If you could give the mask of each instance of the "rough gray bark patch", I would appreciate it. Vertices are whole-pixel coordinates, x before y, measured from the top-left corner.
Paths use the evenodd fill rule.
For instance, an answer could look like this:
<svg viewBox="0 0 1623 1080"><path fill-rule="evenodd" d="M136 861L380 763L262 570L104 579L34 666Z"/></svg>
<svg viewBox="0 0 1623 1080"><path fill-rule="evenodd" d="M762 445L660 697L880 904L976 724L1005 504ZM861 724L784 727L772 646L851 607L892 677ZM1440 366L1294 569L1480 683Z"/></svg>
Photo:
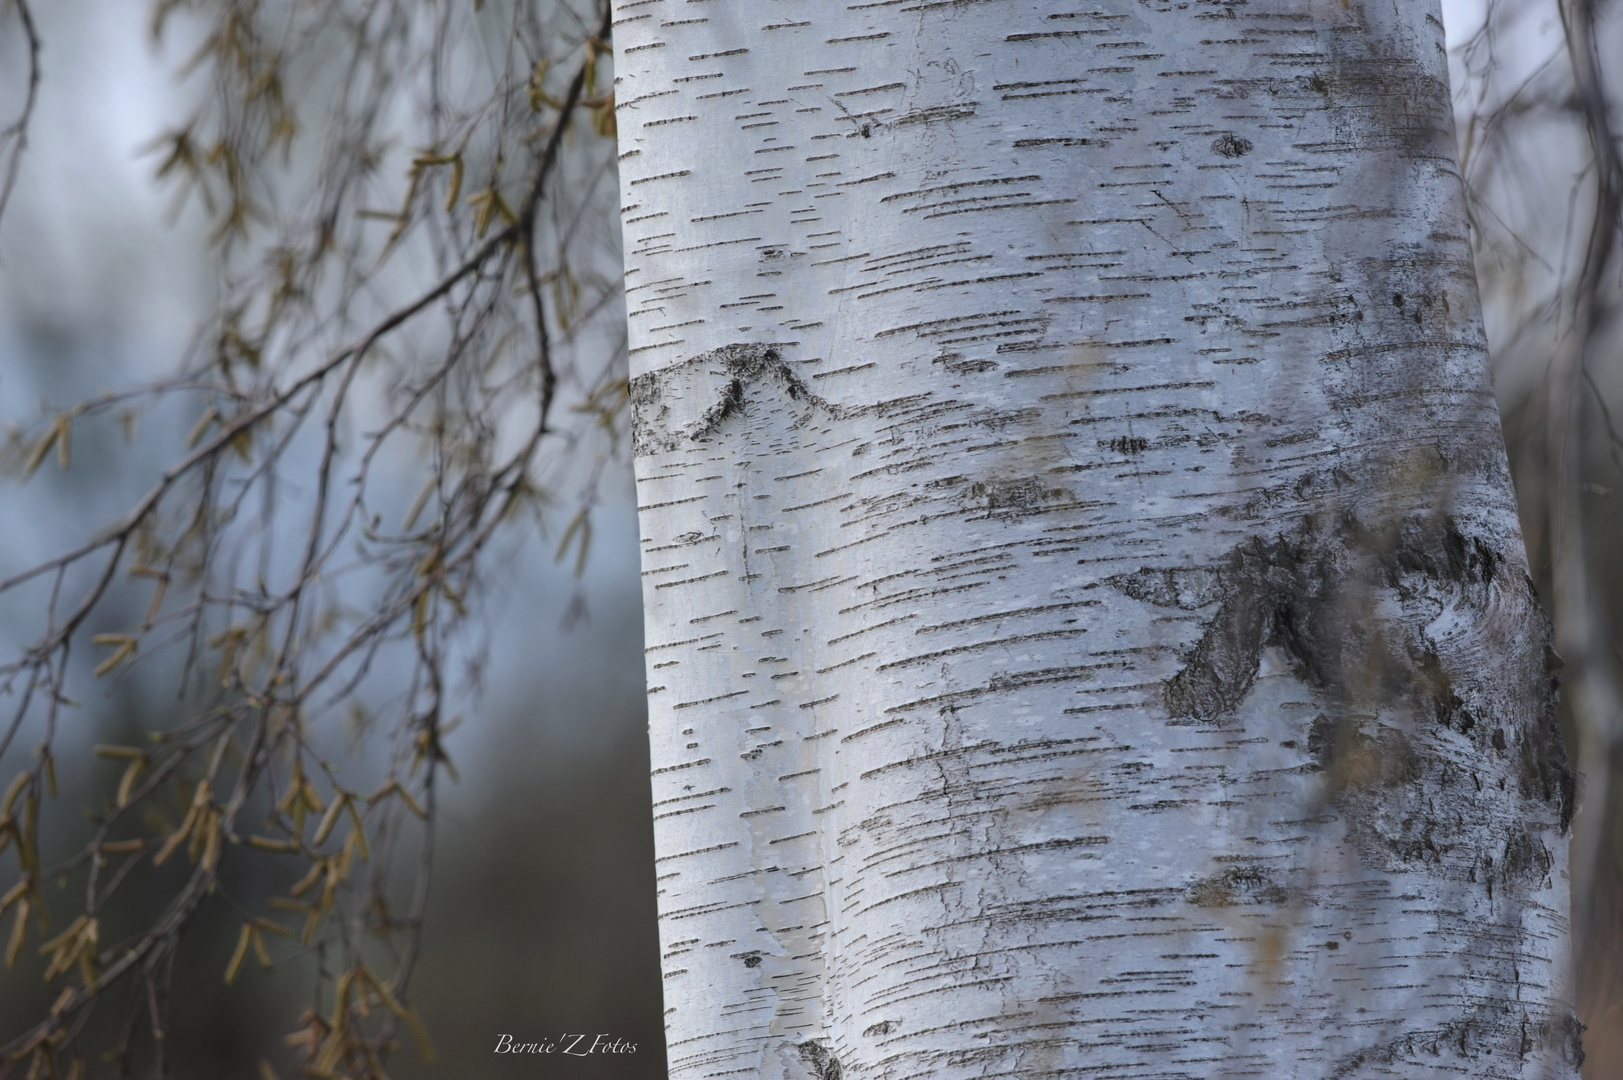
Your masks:
<svg viewBox="0 0 1623 1080"><path fill-rule="evenodd" d="M667 370L644 373L631 380L629 395L633 409L633 450L637 457L672 449L687 441L703 441L715 435L727 419L743 410L746 390L755 383L774 384L788 400L817 406L833 417L837 410L807 388L803 381L784 363L776 347L766 344L741 343L718 348ZM673 406L687 403L690 416L696 403L699 415L684 421L673 416Z"/></svg>
<svg viewBox="0 0 1623 1080"><path fill-rule="evenodd" d="M1232 717L1258 674L1264 649L1273 645L1289 658L1298 677L1324 694L1340 720L1321 719L1310 732L1308 745L1321 769L1332 770L1362 738L1348 716L1374 700L1409 695L1415 712L1503 754L1508 745L1504 726L1478 729L1478 717L1454 689L1454 680L1474 673L1445 671L1435 648L1400 625L1380 626L1371 617L1385 590L1399 606L1443 592L1459 592L1484 609L1494 588L1518 592L1529 611L1536 613L1536 600L1525 574L1495 580L1506 562L1483 537L1465 537L1454 520L1422 517L1404 519L1385 537L1349 519L1327 530L1309 518L1292 536L1248 540L1215 567L1159 571L1148 568L1109 579L1109 583L1135 599L1187 610L1219 604L1182 669L1166 683L1165 700L1169 715L1219 724ZM1573 812L1575 777L1562 744L1555 715L1557 678L1538 680L1532 695L1495 703L1517 746L1519 792L1555 805L1564 832ZM1548 625L1536 614L1535 639L1550 657ZM1392 769L1409 756L1395 748L1387 755Z"/></svg>

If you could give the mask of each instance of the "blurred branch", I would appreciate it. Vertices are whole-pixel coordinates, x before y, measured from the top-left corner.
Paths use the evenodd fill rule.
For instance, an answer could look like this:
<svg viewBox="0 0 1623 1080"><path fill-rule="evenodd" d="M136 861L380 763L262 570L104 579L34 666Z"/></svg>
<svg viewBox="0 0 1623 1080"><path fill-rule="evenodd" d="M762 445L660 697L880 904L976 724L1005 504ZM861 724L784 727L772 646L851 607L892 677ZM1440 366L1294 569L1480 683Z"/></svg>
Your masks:
<svg viewBox="0 0 1623 1080"><path fill-rule="evenodd" d="M1480 282L1491 332L1496 378L1532 568L1547 596L1563 666L1562 714L1570 727L1581 784L1571 855L1572 924L1579 1004L1599 1049L1585 1074L1611 1075L1617 1071L1615 1037L1597 1030L1623 1007L1623 988L1614 959L1623 928L1623 864L1617 844L1623 775L1623 681L1616 630L1621 565L1614 551L1620 504L1612 496L1623 479L1623 436L1614 422L1618 325L1620 217L1623 212L1623 169L1615 127L1617 101L1607 84L1620 26L1600 19L1600 0L1485 1L1483 25L1455 53L1465 69L1462 153Z"/></svg>
<svg viewBox="0 0 1623 1080"><path fill-rule="evenodd" d="M188 66L210 73L214 90L196 115L161 140L160 176L199 196L214 220L223 296L188 365L169 382L74 404L13 435L0 461L26 480L53 454L68 469L70 434L126 408L179 399L201 408L183 452L117 520L87 541L0 580L0 596L34 585L48 592L42 633L0 672L0 691L17 702L0 735L1 762L30 722L42 735L0 802L0 853L16 854L18 882L0 897L0 917L13 916L9 964L29 938L30 920L47 936L45 883L84 877L83 905L67 929L43 942L47 981L63 984L50 1010L0 1046L0 1079L84 1061L87 1017L117 984L129 986L129 1014L113 1053L121 1070L167 1076L168 982L183 928L217 895L243 920L224 978L233 983L250 955L269 966L268 933L297 943L286 959L318 954L331 1009L316 996L296 1032L305 1071L320 1077L378 1078L402 1024L433 1054L406 992L420 947L432 862L436 785L450 728L447 668L466 652L459 636L494 561L499 536L548 500L541 473L586 475L578 519L588 512L603 456L617 450L621 353L613 352L595 381L559 364L556 342L572 343L597 307L581 312L568 263L594 182L576 183L600 144L565 146L583 109L598 137L612 133L612 94L594 97L611 24L607 4L594 2L589 25L564 0L429 11L409 2L160 0L157 27L183 6L209 13L208 34ZM119 677L170 642L188 643L181 683L195 704L147 745L97 746L123 772L83 848L51 867L40 862L40 821L55 782L54 736L81 644L103 650L91 677ZM323 721L335 704L366 711L356 695L381 662L391 663L389 752L382 785L363 795L321 751ZM393 533L382 525L380 466L388 449L413 438L429 478ZM119 890L135 878L169 890L161 915L120 942L100 940ZM222 866L289 857L306 872L283 896L238 895ZM371 210L388 145L420 141L395 212ZM404 915L390 912L394 851L410 818L420 819L414 886ZM154 591L144 619L113 632L91 633L92 623L115 620L121 572ZM323 152L303 158L297 89L330 105ZM446 75L465 51L493 65L485 97L470 97L464 69L452 95ZM152 873L183 851L193 866L179 885L160 886ZM574 58L556 95L544 87L551 53ZM437 268L429 284L406 291L408 255ZM573 425L554 420L566 376L574 380ZM406 135L385 126L388 116L423 117L428 131ZM278 542L302 514L296 558L280 556ZM367 231L379 219L392 226L378 253ZM503 178L508 159L526 163L520 184ZM264 503L258 519L244 522L252 492ZM307 493L291 502L279 493L291 481ZM490 32L506 38L503 50L482 49ZM319 53L334 34L345 46Z"/></svg>
<svg viewBox="0 0 1623 1080"><path fill-rule="evenodd" d="M5 155L4 174L0 181L0 221L3 217L15 186L22 156L26 148L28 131L35 109L40 79L40 56L41 42L27 0L10 0L17 12L28 50L27 85L23 107L18 118L0 131L0 155Z"/></svg>
<svg viewBox="0 0 1623 1080"><path fill-rule="evenodd" d="M1579 755L1587 780L1590 821L1580 832L1574 865L1575 923L1588 928L1593 922L1595 885L1612 802L1610 761L1623 739L1623 703L1606 618L1594 580L1583 502L1584 411L1595 388L1588 366L1607 312L1602 283L1616 251L1623 192L1623 164L1610 123L1611 108L1602 79L1594 16L1595 0L1561 0L1560 9L1574 85L1575 104L1586 131L1595 191L1581 265L1566 299L1568 325L1565 342L1552 363L1549 380L1549 435L1553 472L1549 498L1554 612L1557 640L1571 667L1569 698L1579 733Z"/></svg>

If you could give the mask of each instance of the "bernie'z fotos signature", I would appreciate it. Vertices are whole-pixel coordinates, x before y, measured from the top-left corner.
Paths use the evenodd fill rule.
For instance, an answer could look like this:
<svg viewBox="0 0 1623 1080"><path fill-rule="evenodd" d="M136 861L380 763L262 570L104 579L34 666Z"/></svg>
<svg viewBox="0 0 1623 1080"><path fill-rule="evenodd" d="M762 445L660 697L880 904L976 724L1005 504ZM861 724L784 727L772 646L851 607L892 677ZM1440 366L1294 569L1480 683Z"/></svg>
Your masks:
<svg viewBox="0 0 1623 1080"><path fill-rule="evenodd" d="M500 1034L493 1053L524 1054L552 1054L581 1057L605 1054L633 1054L637 1052L637 1043L606 1034L578 1034L564 1033L556 1039L545 1038L535 1042L519 1042L510 1034Z"/></svg>

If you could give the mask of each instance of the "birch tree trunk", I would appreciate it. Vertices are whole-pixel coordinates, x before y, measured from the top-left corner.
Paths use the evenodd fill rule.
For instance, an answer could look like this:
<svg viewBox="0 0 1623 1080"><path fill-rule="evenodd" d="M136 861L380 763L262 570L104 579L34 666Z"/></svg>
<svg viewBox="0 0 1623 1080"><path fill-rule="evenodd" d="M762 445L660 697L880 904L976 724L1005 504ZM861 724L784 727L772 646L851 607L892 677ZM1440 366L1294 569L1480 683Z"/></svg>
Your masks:
<svg viewBox="0 0 1623 1080"><path fill-rule="evenodd" d="M1554 720L1556 658L1526 568L1485 356L1452 134L1442 26L1433 0L871 0L619 0L615 35L668 1051L672 1077L1574 1077L1581 1052L1567 986L1566 834L1574 788Z"/></svg>

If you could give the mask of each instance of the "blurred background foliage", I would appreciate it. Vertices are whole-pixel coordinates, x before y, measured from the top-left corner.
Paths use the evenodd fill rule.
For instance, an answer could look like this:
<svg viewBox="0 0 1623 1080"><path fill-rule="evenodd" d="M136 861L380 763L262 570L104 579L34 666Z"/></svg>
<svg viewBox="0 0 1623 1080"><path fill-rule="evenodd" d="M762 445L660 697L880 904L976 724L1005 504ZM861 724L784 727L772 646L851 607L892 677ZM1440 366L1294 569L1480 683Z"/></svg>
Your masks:
<svg viewBox="0 0 1623 1080"><path fill-rule="evenodd" d="M1623 1076L1623 718L1623 637L1618 636L1623 600L1623 369L1619 317L1623 291L1619 225L1623 191L1618 125L1623 79L1623 8L1606 0L1456 0L1444 4L1463 173L1466 180L1478 274L1501 413L1534 581L1555 624L1556 647L1563 660L1562 720L1570 754L1581 776L1572 843L1573 935L1579 1015L1588 1024L1586 1077Z"/></svg>
<svg viewBox="0 0 1623 1080"><path fill-rule="evenodd" d="M106 549L0 592L9 692L0 724L0 790L22 774L11 817L21 836L36 794L37 890L16 850L0 853L0 885L51 911L48 933L28 921L14 972L0 974L0 1077L84 1073L144 1075L164 1058L179 1077L287 1077L312 1064L334 1076L664 1075L634 502L621 406L625 371L608 41L602 8L584 0L195 0L147 5L117 0L0 1L0 126L32 109L27 129L0 127L0 420L8 421L0 580L74 550L159 485L163 496L104 582ZM1616 627L1623 602L1623 364L1619 364L1618 109L1623 37L1617 5L1589 0L1449 0L1444 5L1485 314L1528 550L1565 659L1564 722L1583 781L1573 849L1575 951L1591 1078L1623 1075L1623 659ZM638 1049L563 1062L492 1055L500 1034L534 1042L571 1032L606 1033ZM294 886L310 865L335 866L355 830L371 838L306 941ZM105 901L85 900L86 844L104 844L107 873L180 835L172 860L136 871ZM100 1001L58 994L100 976L129 941L147 958ZM116 790L133 757L142 754L141 782L174 757L173 779L122 806ZM354 1040L334 1037L335 992L362 964L380 978L344 1000ZM298 759L323 810L282 809ZM40 951L91 906L97 940ZM189 810L206 773L219 855ZM190 895L192 916L172 941L148 933ZM96 596L68 648L54 638L86 591ZM319 827L347 790L361 820ZM436 1063L415 1046L407 1011L425 1022ZM432 835L390 782L433 811ZM0 926L0 946L18 921L15 899ZM248 933L267 917L293 933ZM298 850L253 850L249 835Z"/></svg>

